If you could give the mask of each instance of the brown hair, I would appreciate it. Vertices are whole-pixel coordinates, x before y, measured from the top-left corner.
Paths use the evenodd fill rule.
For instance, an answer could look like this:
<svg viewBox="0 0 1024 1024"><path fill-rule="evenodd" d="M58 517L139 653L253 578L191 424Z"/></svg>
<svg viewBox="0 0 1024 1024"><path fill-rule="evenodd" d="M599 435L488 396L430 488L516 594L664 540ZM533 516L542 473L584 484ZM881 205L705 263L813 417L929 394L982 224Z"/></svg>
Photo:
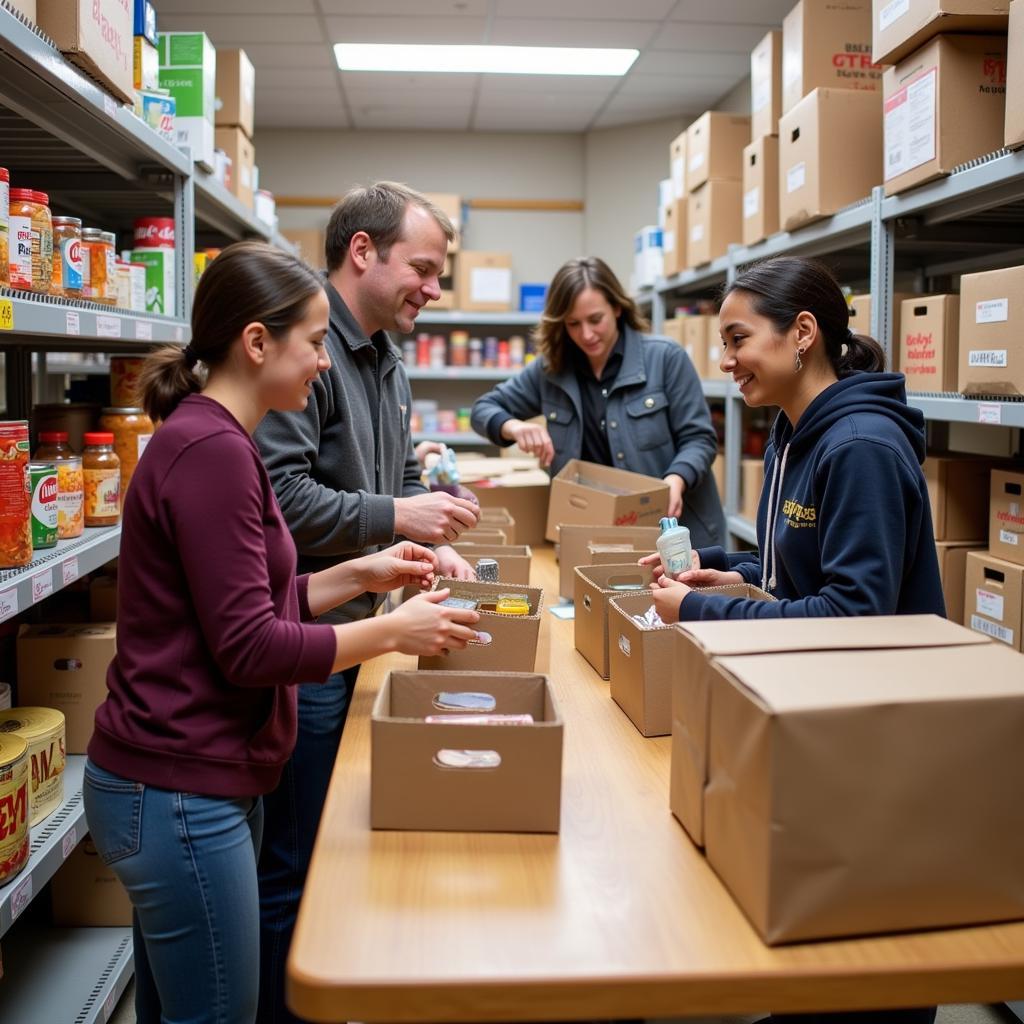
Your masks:
<svg viewBox="0 0 1024 1024"><path fill-rule="evenodd" d="M622 322L640 332L650 330L648 321L641 315L633 299L628 296L614 273L604 261L596 257L580 257L566 262L555 274L548 289L544 311L533 334L539 354L544 358L546 371L553 375L564 370L566 346L572 344L565 328L565 321L580 292L592 288L600 291L611 305L620 307Z"/></svg>
<svg viewBox="0 0 1024 1024"><path fill-rule="evenodd" d="M426 210L440 226L449 243L455 239L456 232L448 216L425 195L401 183L383 181L368 187L357 187L350 190L333 210L326 229L325 250L327 269L331 273L342 265L348 252L351 241L356 233L366 232L384 263L388 261L392 245L401 239L402 225L407 207L412 204Z"/></svg>
<svg viewBox="0 0 1024 1024"><path fill-rule="evenodd" d="M263 324L272 337L279 338L304 317L310 300L323 286L317 274L297 258L267 243L248 241L229 245L209 265L200 278L193 300L191 323L192 341L183 349L177 346L163 346L147 358L140 373L138 391L142 405L153 421L165 420L185 396L201 391L203 379L195 370L196 362L202 362L208 369L221 364L246 325L256 322Z"/></svg>

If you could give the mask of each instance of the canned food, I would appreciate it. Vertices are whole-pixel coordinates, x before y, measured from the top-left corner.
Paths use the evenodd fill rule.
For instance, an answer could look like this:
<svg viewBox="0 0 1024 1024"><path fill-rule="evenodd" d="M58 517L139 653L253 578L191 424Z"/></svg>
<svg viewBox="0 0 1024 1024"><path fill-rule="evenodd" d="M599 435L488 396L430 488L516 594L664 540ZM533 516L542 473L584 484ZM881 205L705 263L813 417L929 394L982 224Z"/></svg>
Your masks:
<svg viewBox="0 0 1024 1024"><path fill-rule="evenodd" d="M5 884L26 866L29 856L28 794L29 767L28 744L21 736L0 734L0 885Z"/></svg>
<svg viewBox="0 0 1024 1024"><path fill-rule="evenodd" d="M56 545L58 537L58 476L56 466L52 463L31 463L29 467L31 492L31 521L33 550L52 547Z"/></svg>
<svg viewBox="0 0 1024 1024"><path fill-rule="evenodd" d="M28 800L29 826L34 827L62 805L64 800L65 740L65 717L59 710L42 707L17 707L0 713L0 736L21 738L27 744L30 770Z"/></svg>
<svg viewBox="0 0 1024 1024"><path fill-rule="evenodd" d="M39 431L39 446L35 454L36 460L40 462L51 462L56 466L58 487L57 496L58 522L58 539L71 539L82 535L84 528L84 486L82 458L74 453L68 442L68 434L64 431Z"/></svg>
<svg viewBox="0 0 1024 1024"><path fill-rule="evenodd" d="M29 473L29 441L27 421L0 421L0 568L13 568L29 564L32 559L31 501L31 485Z"/></svg>
<svg viewBox="0 0 1024 1024"><path fill-rule="evenodd" d="M160 217L138 218L134 223L133 248L139 249L144 248L175 249L175 223L174 218Z"/></svg>
<svg viewBox="0 0 1024 1024"><path fill-rule="evenodd" d="M80 219L72 217L53 217L53 257L52 294L75 298L82 297L82 223Z"/></svg>

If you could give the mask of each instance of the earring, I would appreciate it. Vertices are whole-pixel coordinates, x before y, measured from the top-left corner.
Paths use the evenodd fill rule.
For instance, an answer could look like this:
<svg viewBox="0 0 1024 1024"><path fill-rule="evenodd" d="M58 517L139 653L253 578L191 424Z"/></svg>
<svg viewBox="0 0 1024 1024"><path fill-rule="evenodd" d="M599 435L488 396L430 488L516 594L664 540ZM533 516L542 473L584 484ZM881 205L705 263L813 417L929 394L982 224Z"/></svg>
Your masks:
<svg viewBox="0 0 1024 1024"><path fill-rule="evenodd" d="M803 349L797 349L795 356L795 371L797 372L801 371L803 365L801 356L802 356Z"/></svg>

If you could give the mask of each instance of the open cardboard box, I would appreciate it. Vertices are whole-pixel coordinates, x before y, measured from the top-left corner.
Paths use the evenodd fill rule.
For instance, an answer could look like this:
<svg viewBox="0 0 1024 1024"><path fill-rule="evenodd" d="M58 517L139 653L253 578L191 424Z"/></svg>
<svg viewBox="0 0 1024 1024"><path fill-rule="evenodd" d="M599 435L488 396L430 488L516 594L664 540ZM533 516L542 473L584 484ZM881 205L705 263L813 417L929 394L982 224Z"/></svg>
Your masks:
<svg viewBox="0 0 1024 1024"><path fill-rule="evenodd" d="M544 544L550 487L550 479L547 473L539 467L535 457L498 458L465 457L457 459L462 483L476 495L482 511L499 508L504 509L514 518L516 543L534 545Z"/></svg>
<svg viewBox="0 0 1024 1024"><path fill-rule="evenodd" d="M371 827L378 829L408 829L445 831L555 832L559 831L563 724L546 675L527 673L422 671L391 671L376 697L371 719ZM472 725L425 722L427 715L461 713L437 705L439 694L467 692L491 694L496 714L532 714L535 723L522 725ZM496 767L453 768L437 763L438 751L493 750L501 760Z"/></svg>
<svg viewBox="0 0 1024 1024"><path fill-rule="evenodd" d="M643 549L648 553L656 550L656 542L661 530L656 526L646 527L620 526L595 527L588 525L561 524L559 528L559 595L573 600L575 591L575 567L582 565L599 564L591 559L590 546L613 545L629 545L634 549ZM637 561L630 556L615 560L620 563Z"/></svg>
<svg viewBox="0 0 1024 1024"><path fill-rule="evenodd" d="M575 591L574 642L577 649L604 679L609 679L609 633L608 616L609 598L630 591L646 591L649 599L653 573L651 567L638 565L634 563L575 567Z"/></svg>
<svg viewBox="0 0 1024 1024"><path fill-rule="evenodd" d="M456 543L451 546L475 569L478 561L482 558L494 559L498 564L498 577L500 582L508 584L520 584L528 587L530 580L531 549L525 545L497 545L491 546L473 543Z"/></svg>
<svg viewBox="0 0 1024 1024"><path fill-rule="evenodd" d="M477 527L463 531L459 536L459 541L466 544L497 546L504 546L510 543L504 530L497 528L492 529L478 524Z"/></svg>
<svg viewBox="0 0 1024 1024"><path fill-rule="evenodd" d="M498 529L506 535L507 543L511 545L519 543L516 539L515 532L515 521L506 507L481 507L480 512L480 517L477 528L488 530Z"/></svg>

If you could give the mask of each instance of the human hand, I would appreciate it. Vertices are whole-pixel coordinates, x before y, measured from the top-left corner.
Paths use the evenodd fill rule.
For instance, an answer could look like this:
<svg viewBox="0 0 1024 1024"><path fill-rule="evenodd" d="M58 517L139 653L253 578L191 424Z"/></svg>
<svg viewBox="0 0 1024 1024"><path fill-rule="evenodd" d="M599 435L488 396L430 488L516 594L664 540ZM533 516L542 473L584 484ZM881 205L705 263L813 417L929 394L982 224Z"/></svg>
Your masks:
<svg viewBox="0 0 1024 1024"><path fill-rule="evenodd" d="M651 566L655 581L665 575L661 562L661 555L656 552L642 557L638 561L639 566ZM700 559L697 550L691 551L691 569L687 571L692 571L700 568ZM684 574L677 574L676 580L681 579Z"/></svg>
<svg viewBox="0 0 1024 1024"><path fill-rule="evenodd" d="M394 499L395 513L395 533L421 543L441 544L455 541L463 531L476 525L479 519L479 507L466 499L455 497L441 491Z"/></svg>
<svg viewBox="0 0 1024 1024"><path fill-rule="evenodd" d="M476 579L475 569L450 546L444 545L438 547L435 551L438 565L437 574L444 577L456 579L462 581L472 581Z"/></svg>
<svg viewBox="0 0 1024 1024"><path fill-rule="evenodd" d="M683 507L683 495L686 489L686 482L680 474L668 474L662 479L669 485L669 502L666 516L677 518L682 515Z"/></svg>
<svg viewBox="0 0 1024 1024"><path fill-rule="evenodd" d="M443 451L444 447L442 443L435 441L425 440L416 445L414 450L417 459L421 467L426 467L427 454L439 454Z"/></svg>
<svg viewBox="0 0 1024 1024"><path fill-rule="evenodd" d="M475 611L444 606L440 604L450 596L448 588L414 596L387 616L395 632L395 646L399 653L426 656L435 655L451 650L463 649L471 641L476 639L477 633L472 626L479 621L480 615Z"/></svg>
<svg viewBox="0 0 1024 1024"><path fill-rule="evenodd" d="M679 608L682 601L691 591L690 587L662 576L652 583L652 595L655 608L662 621L667 624L677 622L679 618Z"/></svg>
<svg viewBox="0 0 1024 1024"><path fill-rule="evenodd" d="M694 567L677 575L676 580L685 584L690 587L701 587L735 585L741 585L746 581L738 571L723 571L712 569L702 569Z"/></svg>
<svg viewBox="0 0 1024 1024"><path fill-rule="evenodd" d="M502 435L515 442L520 449L524 452L538 457L540 466L545 468L551 464L555 454L552 442L545 425L515 420L509 420L502 427Z"/></svg>
<svg viewBox="0 0 1024 1024"><path fill-rule="evenodd" d="M419 585L424 591L429 589L438 570L438 558L432 550L409 541L405 541L384 550L352 560L349 564L357 573L357 578L367 592L382 593L409 585Z"/></svg>

